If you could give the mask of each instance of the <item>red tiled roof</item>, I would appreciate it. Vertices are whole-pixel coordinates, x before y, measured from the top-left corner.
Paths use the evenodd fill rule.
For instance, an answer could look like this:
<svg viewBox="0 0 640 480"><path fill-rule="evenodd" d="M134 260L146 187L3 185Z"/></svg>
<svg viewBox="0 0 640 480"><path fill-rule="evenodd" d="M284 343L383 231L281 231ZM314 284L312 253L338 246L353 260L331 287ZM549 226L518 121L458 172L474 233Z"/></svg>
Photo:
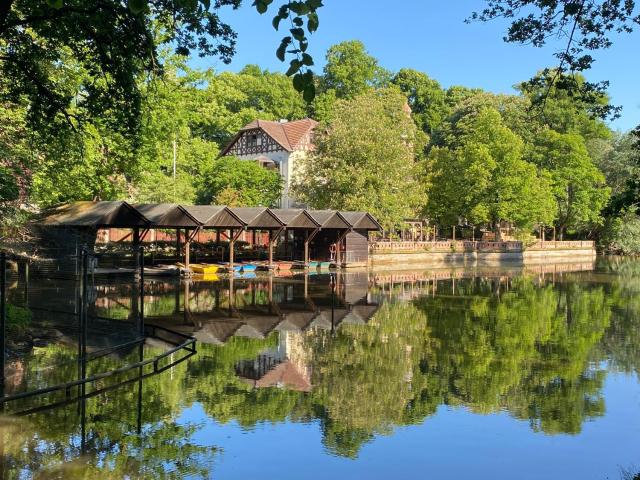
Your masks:
<svg viewBox="0 0 640 480"><path fill-rule="evenodd" d="M266 373L263 377L255 382L255 386L259 388L278 386L284 386L292 390L306 392L311 391L312 386L308 378L297 369L293 363L287 360Z"/></svg>
<svg viewBox="0 0 640 480"><path fill-rule="evenodd" d="M318 122L312 119L306 118L306 119L284 122L261 120L255 120L244 126L225 149L223 155L235 143L243 131L258 129L262 130L271 137L286 150L290 152L299 149L305 136L315 128Z"/></svg>

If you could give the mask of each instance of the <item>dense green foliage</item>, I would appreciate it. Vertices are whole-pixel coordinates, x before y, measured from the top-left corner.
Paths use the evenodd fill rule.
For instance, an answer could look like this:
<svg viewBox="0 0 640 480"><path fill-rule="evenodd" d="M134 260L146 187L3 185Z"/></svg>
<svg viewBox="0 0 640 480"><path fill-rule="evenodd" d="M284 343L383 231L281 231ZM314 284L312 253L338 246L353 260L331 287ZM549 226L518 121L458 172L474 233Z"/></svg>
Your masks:
<svg viewBox="0 0 640 480"><path fill-rule="evenodd" d="M430 200L427 205L427 210L433 218L448 224L455 224L462 216L474 224L485 224L498 225L500 221L507 221L524 228L553 221L555 214L550 181L546 172L538 173L536 167L523 159L524 142L506 126L497 110L490 108L482 108L476 114L463 117L455 125L457 135L447 147L434 147L428 157L432 174L431 179Z"/></svg>
<svg viewBox="0 0 640 480"><path fill-rule="evenodd" d="M417 179L420 175L419 166L415 160L416 129L409 114L403 109L405 98L397 89L368 90L350 99L337 100L333 108L332 121L320 126L315 138L316 150L301 162L293 188L295 193L301 200L318 208L329 208L343 210L370 211L384 226L392 228L414 213L422 200L421 186Z"/></svg>
<svg viewBox="0 0 640 480"><path fill-rule="evenodd" d="M294 173L297 197L314 208L369 209L389 230L401 225L406 218L425 217L445 228L462 221L488 231L506 222L515 227L519 236L526 236L541 226L556 227L560 238L601 235L605 216L613 216L638 202L638 147L633 134L614 135L596 113L608 100L605 94L577 98L558 86L556 72L541 72L534 83L519 84L517 95L499 95L459 86L444 88L426 74L406 67L394 74L383 69L359 41L347 41L329 48L324 74L315 79L319 95L308 105L287 76L249 65L237 73L192 70L185 65L185 58L161 51L163 71L135 79L140 96L140 126L134 138L110 126L119 119L117 110L104 109L101 118L87 118L74 129L44 130L29 127L30 102L22 100L0 105L9 127L0 131L0 150L3 154L0 178L5 224L21 217L11 214L21 202L41 207L79 199L126 199L142 202L223 202L236 205L275 205L280 187L274 174L230 159L217 160L219 154L242 126L257 118L271 120L314 117L321 122L315 137L316 148ZM50 74L70 91L78 92L95 76L70 56L64 69ZM532 107L544 97L544 115ZM81 115L80 105L70 105L67 112Z"/></svg>
<svg viewBox="0 0 640 480"><path fill-rule="evenodd" d="M86 121L101 121L106 128L131 136L136 135L141 124L141 110L145 90L139 80L145 76L163 74L162 49L168 46L178 55L185 56L194 53L204 56L216 56L228 64L235 53L236 35L231 26L223 21L225 7L237 9L243 0L232 0L177 2L169 0L106 0L88 3L76 0L54 0L35 2L27 0L6 0L0 5L0 99L25 102L29 105L28 118L31 126L39 131L64 128L76 129ZM312 73L308 69L314 61L306 52L308 45L307 33L312 33L320 26L316 10L322 6L321 0L303 0L295 2L280 1L270 7L275 10L273 25L277 30L281 21L291 22L290 35L284 38L276 56L284 61L286 56L292 58L288 75L294 75L295 88L311 101L315 92ZM61 81L60 77L69 74L85 76L79 89L77 84ZM252 3L259 13L265 13L274 0L263 0ZM69 72L68 65L78 68Z"/></svg>
<svg viewBox="0 0 640 480"><path fill-rule="evenodd" d="M351 98L366 91L371 88L384 86L388 81L390 74L379 66L377 59L368 54L362 42L354 40L340 43L329 48L326 55L326 63L321 81L323 91L334 90L337 98Z"/></svg>
<svg viewBox="0 0 640 480"><path fill-rule="evenodd" d="M614 254L631 255L635 256L640 255L640 218L637 213L637 209L635 206L627 209L623 209L620 213L608 218L604 226L600 240L601 246L606 252Z"/></svg>
<svg viewBox="0 0 640 480"><path fill-rule="evenodd" d="M257 163L240 160L235 157L222 157L215 161L209 170L205 172L203 188L198 199L199 203L235 206L275 206L280 198L282 190L282 180L277 170L268 170Z"/></svg>

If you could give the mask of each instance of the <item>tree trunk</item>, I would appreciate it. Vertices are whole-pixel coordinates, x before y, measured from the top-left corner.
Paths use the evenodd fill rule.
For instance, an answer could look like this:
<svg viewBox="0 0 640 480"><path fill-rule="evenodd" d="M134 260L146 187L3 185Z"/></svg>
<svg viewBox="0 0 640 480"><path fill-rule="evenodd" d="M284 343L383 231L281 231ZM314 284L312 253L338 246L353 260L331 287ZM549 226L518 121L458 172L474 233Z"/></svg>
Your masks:
<svg viewBox="0 0 640 480"><path fill-rule="evenodd" d="M500 225L500 221L498 221L494 223L495 240L498 242L501 242L502 240L501 230Z"/></svg>

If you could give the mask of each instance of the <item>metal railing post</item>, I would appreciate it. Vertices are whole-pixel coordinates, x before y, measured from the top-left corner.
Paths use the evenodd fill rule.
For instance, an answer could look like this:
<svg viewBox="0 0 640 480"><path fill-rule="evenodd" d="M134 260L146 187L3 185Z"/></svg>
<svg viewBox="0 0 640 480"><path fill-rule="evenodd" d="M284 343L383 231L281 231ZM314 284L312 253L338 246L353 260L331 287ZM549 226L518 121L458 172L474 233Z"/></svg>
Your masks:
<svg viewBox="0 0 640 480"><path fill-rule="evenodd" d="M140 245L139 250L139 300L139 326L139 334L141 338L145 336L144 319L144 247Z"/></svg>
<svg viewBox="0 0 640 480"><path fill-rule="evenodd" d="M0 350L1 359L0 366L1 371L0 373L1 391L0 391L2 398L4 395L5 362L6 352L6 328L7 314L6 291L6 252L0 252Z"/></svg>
<svg viewBox="0 0 640 480"><path fill-rule="evenodd" d="M87 333L87 308L88 296L87 292L88 286L88 270L89 264L88 257L88 253L86 249L82 247L81 251L80 266L81 281L80 279L80 305L78 323L79 321L78 336L78 372L79 380L84 380L86 377L86 355ZM79 396L83 397L86 392L84 382L79 385Z"/></svg>

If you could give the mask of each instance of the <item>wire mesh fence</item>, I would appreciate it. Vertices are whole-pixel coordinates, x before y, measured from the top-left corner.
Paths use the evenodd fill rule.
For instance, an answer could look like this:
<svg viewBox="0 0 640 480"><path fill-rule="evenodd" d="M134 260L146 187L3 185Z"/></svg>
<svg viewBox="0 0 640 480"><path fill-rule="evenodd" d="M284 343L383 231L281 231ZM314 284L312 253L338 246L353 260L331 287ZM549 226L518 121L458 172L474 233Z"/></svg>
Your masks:
<svg viewBox="0 0 640 480"><path fill-rule="evenodd" d="M19 399L33 394L59 392L52 385L83 385L92 379L105 377L105 372L120 370L128 371L132 365L149 364L144 348L147 336L155 336L164 341L168 348L180 349L192 344L193 339L169 330L161 332L152 326L144 326L144 251L140 249L131 261L136 267L132 275L114 280L97 278L94 274L100 256L92 252L82 249L75 254L58 255L53 262L44 262L45 268L34 269L35 264L18 260L0 252L0 327L2 355L0 405L8 399ZM151 360L152 371L159 371L158 365ZM162 356L163 352L153 352L153 356ZM39 268L43 262L37 262Z"/></svg>

